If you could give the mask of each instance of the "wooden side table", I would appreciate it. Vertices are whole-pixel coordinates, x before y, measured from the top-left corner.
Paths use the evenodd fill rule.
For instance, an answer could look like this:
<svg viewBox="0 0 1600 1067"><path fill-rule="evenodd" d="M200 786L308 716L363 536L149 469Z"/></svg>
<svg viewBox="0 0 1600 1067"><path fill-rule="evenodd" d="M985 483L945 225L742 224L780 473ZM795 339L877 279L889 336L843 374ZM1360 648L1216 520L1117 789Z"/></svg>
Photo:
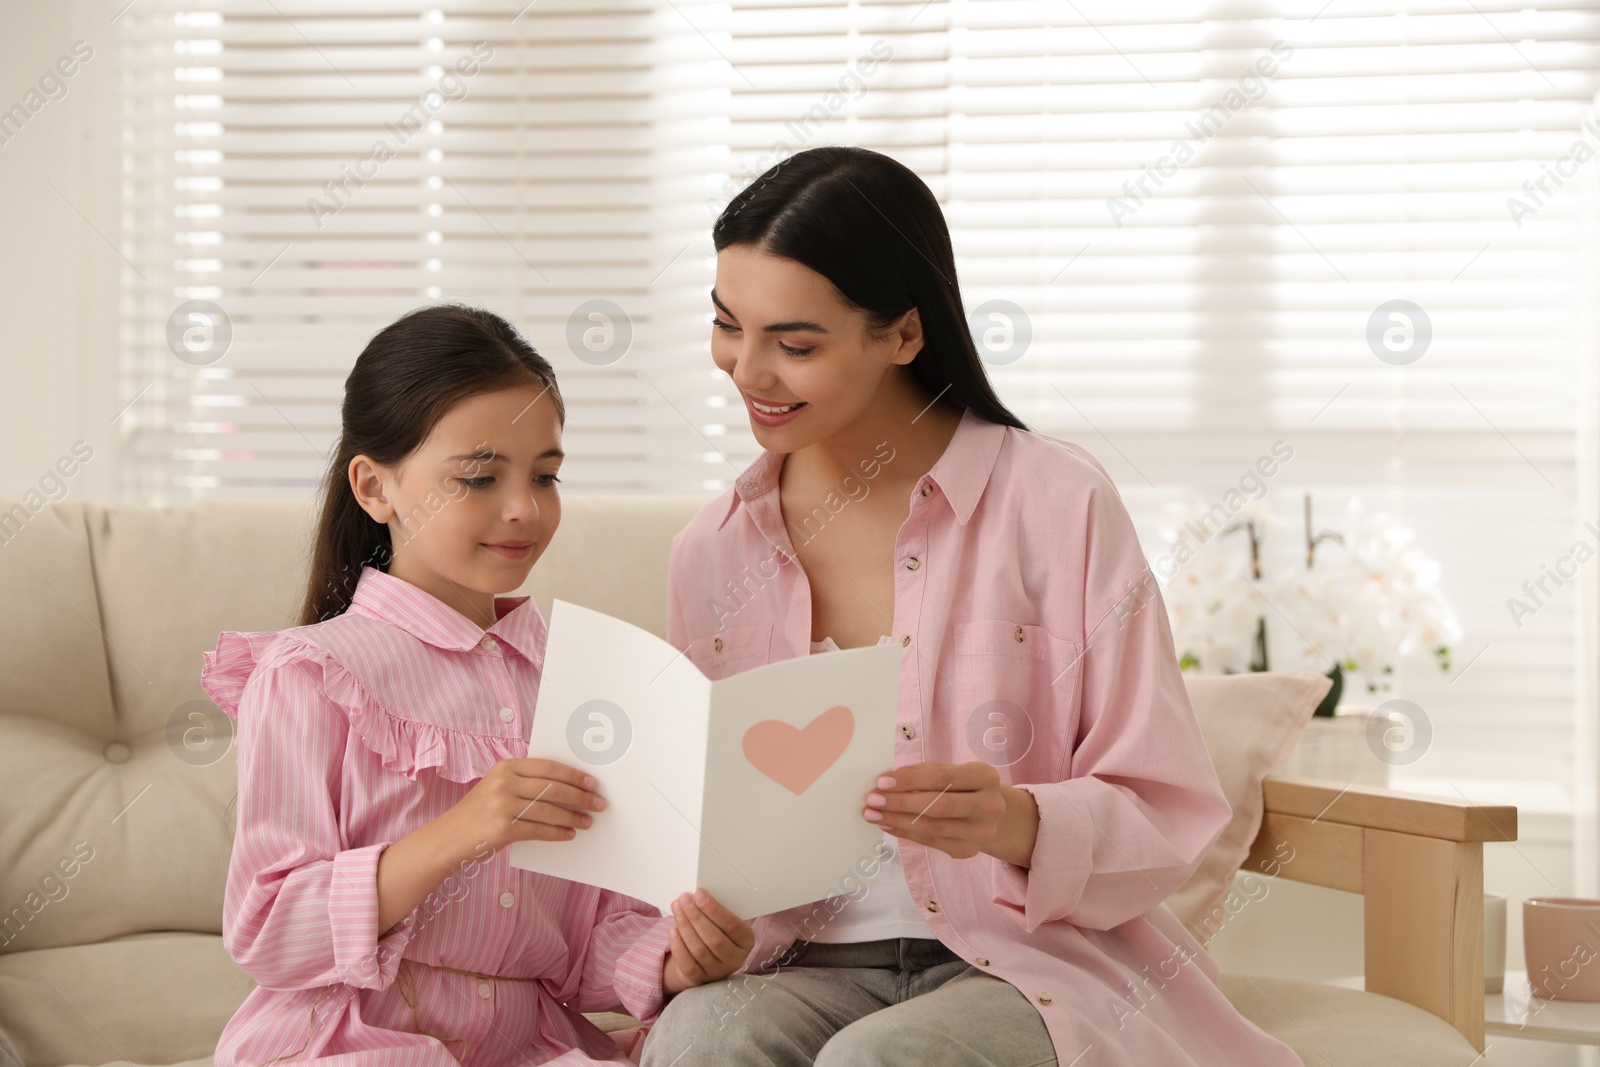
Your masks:
<svg viewBox="0 0 1600 1067"><path fill-rule="evenodd" d="M1600 1045L1600 1002L1584 1002L1540 999L1532 996L1525 971L1508 970L1505 975L1504 992L1485 997L1485 1033L1497 1033L1516 1038L1575 1044Z"/></svg>

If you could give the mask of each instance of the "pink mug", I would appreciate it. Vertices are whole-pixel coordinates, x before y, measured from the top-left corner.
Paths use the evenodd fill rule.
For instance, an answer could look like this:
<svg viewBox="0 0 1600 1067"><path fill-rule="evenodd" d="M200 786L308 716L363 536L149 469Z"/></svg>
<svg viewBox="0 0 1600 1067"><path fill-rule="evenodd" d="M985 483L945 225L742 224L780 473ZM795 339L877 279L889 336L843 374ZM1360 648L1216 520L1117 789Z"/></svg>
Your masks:
<svg viewBox="0 0 1600 1067"><path fill-rule="evenodd" d="M1574 1001L1600 1002L1600 900L1587 898L1544 897L1525 900L1523 904L1523 927L1526 971L1532 994L1543 999Z"/></svg>

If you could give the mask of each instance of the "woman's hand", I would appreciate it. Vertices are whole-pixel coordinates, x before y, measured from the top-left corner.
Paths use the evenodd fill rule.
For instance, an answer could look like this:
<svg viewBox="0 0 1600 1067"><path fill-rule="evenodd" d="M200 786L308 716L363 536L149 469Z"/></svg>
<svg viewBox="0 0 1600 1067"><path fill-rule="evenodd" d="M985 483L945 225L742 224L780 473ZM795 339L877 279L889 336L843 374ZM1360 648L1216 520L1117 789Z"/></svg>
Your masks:
<svg viewBox="0 0 1600 1067"><path fill-rule="evenodd" d="M997 768L981 761L956 765L926 762L898 768L878 779L879 790L869 794L863 816L898 838L916 841L962 860L982 852L1024 867L1029 866L1037 831L1038 811L1031 793L1002 784Z"/></svg>
<svg viewBox="0 0 1600 1067"><path fill-rule="evenodd" d="M469 849L474 842L484 841L497 852L512 842L528 840L559 841L572 839L578 830L592 825L593 817L585 812L604 810L605 800L593 792L598 783L593 777L561 763L545 759L523 758L498 761L458 802L437 821L448 824L451 837Z"/></svg>
<svg viewBox="0 0 1600 1067"><path fill-rule="evenodd" d="M663 983L666 994L670 996L689 988L719 980L736 971L748 957L755 944L755 937L751 926L720 904L702 888L692 895L682 894L672 905L677 927L670 933L670 955L664 966Z"/></svg>

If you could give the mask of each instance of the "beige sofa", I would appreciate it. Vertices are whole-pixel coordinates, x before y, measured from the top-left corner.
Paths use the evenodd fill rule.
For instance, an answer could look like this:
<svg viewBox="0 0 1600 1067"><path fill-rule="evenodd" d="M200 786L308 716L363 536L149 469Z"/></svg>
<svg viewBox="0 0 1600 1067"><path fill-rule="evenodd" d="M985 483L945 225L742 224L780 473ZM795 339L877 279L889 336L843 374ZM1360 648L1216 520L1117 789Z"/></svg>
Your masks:
<svg viewBox="0 0 1600 1067"><path fill-rule="evenodd" d="M0 589L7 607L0 663L0 1064L208 1064L219 1031L252 984L226 956L219 934L235 785L228 721L205 700L197 682L202 656L222 629L267 630L290 625L301 586L311 511L286 504L221 504L163 509L68 504L0 509ZM1225 992L1252 1020L1295 1047L1307 1064L1481 1067L1481 883L1481 842L1515 837L1515 811L1271 779L1259 849L1290 839L1301 857L1292 876L1367 895L1367 984L1391 996L1291 981L1225 975ZM702 501L686 498L568 496L561 533L527 585L545 612L556 595L663 632L668 543Z"/></svg>

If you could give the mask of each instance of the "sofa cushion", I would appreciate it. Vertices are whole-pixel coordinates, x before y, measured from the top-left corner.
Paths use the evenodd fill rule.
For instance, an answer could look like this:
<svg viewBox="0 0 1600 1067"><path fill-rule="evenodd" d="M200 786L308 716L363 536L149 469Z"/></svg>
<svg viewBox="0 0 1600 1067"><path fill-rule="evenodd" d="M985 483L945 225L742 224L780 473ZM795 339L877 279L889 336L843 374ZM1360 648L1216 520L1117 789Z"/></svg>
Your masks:
<svg viewBox="0 0 1600 1067"><path fill-rule="evenodd" d="M1490 1061L1474 1050L1466 1038L1443 1020L1419 1008L1387 996L1300 980L1257 977L1222 973L1219 984L1225 996L1241 1014L1269 1034L1290 1046L1308 1067L1371 1067L1382 1063L1408 1067L1491 1067Z"/></svg>
<svg viewBox="0 0 1600 1067"><path fill-rule="evenodd" d="M198 682L202 655L223 628L272 628L288 625L304 566L303 533L310 511L300 505L208 504L203 507L121 508L63 505L42 510L0 552L0 589L28 610L7 613L0 653L7 684L0 687L0 780L7 782L0 811L0 952L32 951L161 930L218 933L231 835L230 804L236 789L230 722L205 699Z"/></svg>
<svg viewBox="0 0 1600 1067"><path fill-rule="evenodd" d="M254 986L228 956L218 935L184 933L134 935L102 943L0 954L0 1018L22 1061L31 1067L77 1064L99 1065L116 1060L155 1064L210 1057L224 1025Z"/></svg>
<svg viewBox="0 0 1600 1067"><path fill-rule="evenodd" d="M114 715L101 610L83 505L55 505L42 510L19 528L6 509L11 505L0 503L0 598L6 607L0 644L0 713L45 720L79 731L105 735L112 729ZM0 852L8 861L15 855L0 838ZM4 886L5 864L0 864L0 889Z"/></svg>
<svg viewBox="0 0 1600 1067"><path fill-rule="evenodd" d="M1203 945L1216 934L1231 912L1224 906L1235 874L1247 858L1264 818L1263 780L1283 763L1305 725L1332 684L1327 676L1311 672L1265 672L1223 676L1184 676L1187 692L1232 815L1188 881L1166 900L1167 906Z"/></svg>
<svg viewBox="0 0 1600 1067"><path fill-rule="evenodd" d="M0 794L0 908L0 955L92 942L159 929L219 933L223 890L231 839L229 803L235 789L233 759L223 737L212 765L192 765L175 756L162 737L123 741L85 733L57 723L13 715L0 715L0 780L8 784Z"/></svg>
<svg viewBox="0 0 1600 1067"><path fill-rule="evenodd" d="M106 640L113 646L110 668L121 737L161 740L177 706L205 697L198 684L201 652L212 648L222 629L267 630L293 625L305 584L312 508L297 503L217 502L201 506L89 508L86 517Z"/></svg>

